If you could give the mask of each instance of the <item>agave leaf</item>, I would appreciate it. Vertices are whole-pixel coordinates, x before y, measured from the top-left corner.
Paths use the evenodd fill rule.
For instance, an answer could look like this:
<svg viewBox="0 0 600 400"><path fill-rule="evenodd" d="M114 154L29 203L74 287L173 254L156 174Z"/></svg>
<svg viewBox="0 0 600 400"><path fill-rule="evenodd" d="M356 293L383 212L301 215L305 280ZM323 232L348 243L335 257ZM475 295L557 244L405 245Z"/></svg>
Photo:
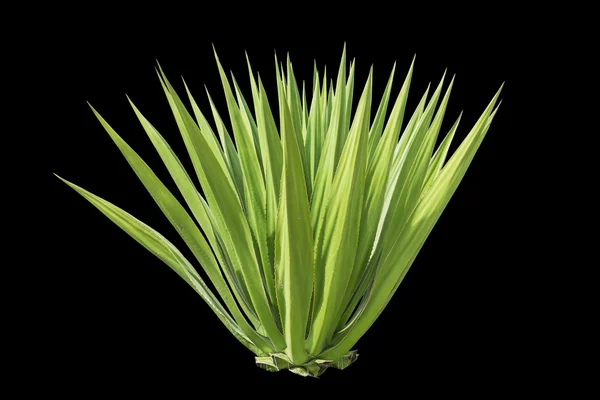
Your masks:
<svg viewBox="0 0 600 400"><path fill-rule="evenodd" d="M450 95L453 87L455 77L453 77L447 88L443 98L432 122L426 134L426 137L424 141L426 150L427 149L426 153L427 163L431 160L433 149L437 139L445 114Z"/></svg>
<svg viewBox="0 0 600 400"><path fill-rule="evenodd" d="M258 136L258 131L256 122L244 97L241 92L232 72L232 80L234 84L235 91L238 102L241 106L240 107L241 114L244 121L248 130L251 132L258 158L260 161L262 158L262 152L260 142ZM262 172L264 178L264 166L259 163Z"/></svg>
<svg viewBox="0 0 600 400"><path fill-rule="evenodd" d="M488 131L494 118L500 106L501 100L496 107L489 115L487 120L481 129L480 134L480 138L475 138L474 141L479 141L471 145L479 146L485 135ZM399 286L404 277L408 271L408 267L405 267L399 276L393 289L388 296L388 299L385 304L387 305L393 295ZM472 160L473 153L469 155L469 151L477 152L471 148L471 150L467 149L465 152L467 159L471 158L469 164ZM423 190L421 197L422 199L431 189L431 187L428 187ZM442 182L446 184L456 185L453 190L456 190L460 182ZM493 101L491 104L495 105L497 100L498 96L502 89L503 84L497 93L495 101ZM418 250L413 257L409 262L410 266L418 254ZM462 173L464 174L468 168L468 164ZM462 168L462 166L458 165L457 168ZM444 203L441 204L447 204L448 200ZM448 197L451 198L452 194ZM449 179L455 179L454 177ZM439 196L439 192L437 195Z"/></svg>
<svg viewBox="0 0 600 400"><path fill-rule="evenodd" d="M315 304L314 317L308 341L310 354L319 354L333 334L342 311L342 304L344 293L352 272L357 246L364 191L364 180L366 172L368 136L372 90L372 69L359 102L356 116L348 137L348 143L344 148L332 187L336 196L331 199L325 219L322 242L316 243L315 268L323 271L323 281L315 281Z"/></svg>
<svg viewBox="0 0 600 400"><path fill-rule="evenodd" d="M378 144L374 157L367 170L365 197L360 228L360 237L355 264L350 281L347 288L343 304L348 304L348 313L352 312L359 299L356 291L358 284L365 272L370 258L378 222L381 214L386 186L388 179L395 143L397 143L403 120L413 69L412 63L393 108L381 140ZM344 323L350 315L346 314L339 323ZM372 130L370 135L380 135Z"/></svg>
<svg viewBox="0 0 600 400"><path fill-rule="evenodd" d="M401 183L397 185L397 196L392 200L393 208L388 212L389 230L386 234L386 238L392 241L401 230L406 219L414 207L419 197L438 133L444 116L446 107L453 84L453 79L449 85L435 118L430 127L424 125L429 121L440 91L442 82L435 92L431 101L415 129L415 134L408 144L399 174Z"/></svg>
<svg viewBox="0 0 600 400"><path fill-rule="evenodd" d="M231 138L231 136L227 130L218 112L210 94L207 88L205 88L213 116L221 142L221 144L224 150L224 156L231 176L232 176L239 198L243 199L244 187L243 176L239 156Z"/></svg>
<svg viewBox="0 0 600 400"><path fill-rule="evenodd" d="M345 309L338 323L335 334L332 341L334 341L341 336L343 336L362 314L370 298L375 276L380 263L382 251L380 250L377 254L369 260L361 275L349 300L345 301Z"/></svg>
<svg viewBox="0 0 600 400"><path fill-rule="evenodd" d="M327 69L325 65L324 70L324 75L322 83L321 102L320 107L320 111L322 116L321 139L318 143L318 147L322 148L325 140L326 132L328 128L329 124L329 120L328 105L331 101L332 97L328 97L328 93L327 74Z"/></svg>
<svg viewBox="0 0 600 400"><path fill-rule="evenodd" d="M286 77L284 84L287 84L285 92L287 96L286 100L290 114L299 148L301 149L301 156L303 168L303 173L307 187L311 187L310 177L306 167L308 160L305 148L305 140L303 126L303 114L302 103L298 86L293 70L293 67L288 53L286 58L287 60L286 65L287 75L285 75L282 67L282 76ZM283 118L283 116L280 109L280 117Z"/></svg>
<svg viewBox="0 0 600 400"><path fill-rule="evenodd" d="M423 191L425 191L425 188L429 186L438 175L443 166L447 156L452 141L459 124L460 120L462 116L462 111L459 116L453 125L436 151L433 157L430 162L425 182Z"/></svg>
<svg viewBox="0 0 600 400"><path fill-rule="evenodd" d="M346 353L369 328L380 314L407 272L422 246L460 183L484 137L488 130L496 111L492 111L502 89L501 87L472 129L429 188L427 192L423 194L404 227L403 232L397 237L396 241L378 269L374 284L369 294L369 299L361 315L344 335L340 335L335 344L319 355L323 358L334 358Z"/></svg>
<svg viewBox="0 0 600 400"><path fill-rule="evenodd" d="M214 240L214 232L212 228L206 211L201 201L201 196L180 161L166 141L148 120L143 115L135 105L131 99L127 96L129 102L144 130L147 134L158 153L195 218L209 240L210 241ZM145 174L150 174L149 168L139 161L137 155L133 155L133 151L117 134L90 104L90 107L105 129L113 139L121 151L125 154L129 154L130 162L139 163L140 165L136 171L143 170Z"/></svg>
<svg viewBox="0 0 600 400"><path fill-rule="evenodd" d="M345 103L346 67L346 53L344 48L338 74L335 98L331 96L333 107L331 114L329 126L326 135L313 188L311 203L311 218L315 240L319 241L319 233L321 230L326 207L330 194L330 190L337 164L337 159L336 152L338 147L337 142L342 135L343 119L343 114Z"/></svg>
<svg viewBox="0 0 600 400"><path fill-rule="evenodd" d="M206 90L221 142L221 148L217 143L215 135L208 121L199 109L195 100L184 81L185 88L201 132L205 135L207 142L210 143L214 154L217 154L219 162L223 165L226 165L229 172L230 178L237 189L237 193L240 199L243 199L244 188L243 179L239 157L230 136L225 127L215 107L209 92ZM168 86L173 94L175 90L169 85ZM163 74L163 78L168 83Z"/></svg>
<svg viewBox="0 0 600 400"><path fill-rule="evenodd" d="M373 162L373 157L378 145L383 129L392 85L396 67L396 63L394 63L393 67L377 111L369 134L369 163ZM414 58L409 71L410 76L412 73L414 62Z"/></svg>
<svg viewBox="0 0 600 400"><path fill-rule="evenodd" d="M283 147L283 168L281 186L281 196L278 215L275 253L277 261L276 266L278 302L282 318L286 343L286 353L295 364L302 364L310 358L304 346L305 333L308 320L309 310L313 284L313 242L307 193L302 170L301 152L297 142L293 124L287 106L284 104L281 127Z"/></svg>
<svg viewBox="0 0 600 400"><path fill-rule="evenodd" d="M217 137L214 133L207 120L203 114L200 110L184 79L182 78L183 83L189 100L191 104L193 113L200 131L205 137L208 143L210 143L213 152L219 153L223 153L223 147L220 146L217 140ZM160 80L165 79L166 84L170 91L175 91L165 78L159 73ZM224 154L221 158L222 161L225 162ZM209 132L212 135L208 135Z"/></svg>
<svg viewBox="0 0 600 400"><path fill-rule="evenodd" d="M287 74L282 76L286 76L287 80L286 95L287 93L287 101L290 113L297 139L299 148L304 149L304 140L302 137L302 111L300 94L296 79L293 71L293 67L288 52L286 59L286 64Z"/></svg>
<svg viewBox="0 0 600 400"><path fill-rule="evenodd" d="M312 195L312 186L314 181L317 168L320 158L321 150L320 146L322 133L320 98L320 89L318 76L315 76L313 91L313 96L310 108L307 131L307 141L306 146L308 157L307 169L309 177L308 181L309 185L307 188L309 199ZM317 74L316 69L314 74Z"/></svg>
<svg viewBox="0 0 600 400"><path fill-rule="evenodd" d="M261 256L262 265L265 278L265 284L268 292L271 305L275 306L276 302L275 293L275 288L272 283L274 278L273 257L273 252L270 240L271 231L274 227L274 214L269 216L267 212L273 212L277 201L272 197L274 188L271 181L271 187L267 189L264 180L256 180L255 184L262 185L256 192L260 194L254 204L254 209L248 208L256 245ZM258 132L258 129L242 96L237 85L234 80L235 87L238 98L244 105L246 115L242 114L247 126L251 126L251 130L256 133L253 134L257 151L257 155L263 162L258 162L263 172L263 179L265 178L265 174L272 176L272 171L266 169L271 167L270 163L264 164L265 159L270 158L270 154L264 154L270 151L269 147L270 143L266 141L266 147L262 153L259 146L265 141ZM280 146L280 144L272 143L272 147ZM251 165L256 165L256 160L254 160ZM273 313L278 316L278 311ZM266 196L272 196L268 200ZM271 194L266 192L270 190ZM267 227L270 222L271 226Z"/></svg>
<svg viewBox="0 0 600 400"><path fill-rule="evenodd" d="M283 103L287 101L286 88L282 69L280 67L276 53L274 56L275 60L276 80L277 86L278 98L279 120L281 121L283 118Z"/></svg>
<svg viewBox="0 0 600 400"><path fill-rule="evenodd" d="M306 133L307 135L306 127L308 120L308 108L307 104L306 85L304 79L302 82L302 127L304 140L306 143Z"/></svg>
<svg viewBox="0 0 600 400"><path fill-rule="evenodd" d="M401 160L401 155L403 155L406 149L408 143L411 137L413 136L417 122L419 121L424 111L428 94L430 87L429 83L416 108L408 122L395 148L394 152L394 156L392 164L392 169L396 169Z"/></svg>
<svg viewBox="0 0 600 400"><path fill-rule="evenodd" d="M179 203L137 154L127 145L101 116L92 108L94 113L128 161L136 174L159 205L163 212L173 224L176 229L204 267L210 278L239 324L237 306L232 300L208 244ZM168 144L155 128L150 124L133 103L129 100L133 109L176 184L214 249L216 244L216 236L208 214L209 208L201 197L178 159ZM260 325L242 285L231 271L223 269L238 301L251 321L255 326ZM224 255L216 249L215 253L223 267L224 261Z"/></svg>
<svg viewBox="0 0 600 400"><path fill-rule="evenodd" d="M307 183L307 185L311 185L310 176L308 166L308 160L309 154L308 147L309 149L308 139L309 141L308 134L309 106L307 101L306 86L304 79L302 82L302 133L304 140L304 149L303 154L306 161L305 166L305 172ZM309 194L310 197L310 191Z"/></svg>
<svg viewBox="0 0 600 400"><path fill-rule="evenodd" d="M334 97L335 99L334 93L334 89L333 80L330 80L329 85L329 89L326 99L327 97L327 104L326 102L327 107L326 116L327 114L326 127L325 132L328 132L330 124L331 124L333 115L334 105Z"/></svg>
<svg viewBox="0 0 600 400"><path fill-rule="evenodd" d="M177 96L174 90L169 90L165 86L165 92L177 121L193 161L197 163L200 181L214 215L219 230L225 239L224 241L238 279L243 282L258 317L269 337L278 348L284 345L283 338L277 327L269 307L263 282L263 276L259 260L255 255L254 244L241 201L232 182L228 170L223 168L207 143L202 134L197 133L192 136L195 140L189 140L190 134L199 131L197 126ZM211 172L205 175L204 170Z"/></svg>
<svg viewBox="0 0 600 400"><path fill-rule="evenodd" d="M225 95L242 167L246 202L247 221L243 214L238 216L229 227L231 232L238 231L239 237L233 240L234 245L241 247L237 253L243 266L242 273L248 281L248 289L258 315L268 335L277 346L284 344L283 337L277 325L278 317L273 306L275 302L275 290L269 279L273 274L273 268L268 258L268 252L266 242L266 200L265 185L253 139L248 126L244 121L239 108L236 103L230 85L215 51L215 56ZM249 225L249 232L244 232Z"/></svg>
<svg viewBox="0 0 600 400"><path fill-rule="evenodd" d="M264 150L262 153L263 158L262 162L265 167L266 201L266 241L269 263L274 264L274 245L276 225L276 217L280 187L282 164L282 148L277 129L262 82L259 77L259 98L257 115L259 139ZM266 276L268 281L274 282L274 274ZM276 308L277 304L275 301L274 305Z"/></svg>
<svg viewBox="0 0 600 400"><path fill-rule="evenodd" d="M223 307L219 301L210 290L187 259L165 238L153 229L118 207L74 184L56 175L60 179L75 190L117 225L144 247L164 262L194 289L205 301L230 332L245 346L256 354L261 355L270 353L273 349L257 335L253 335L256 342L252 341L240 328Z"/></svg>
<svg viewBox="0 0 600 400"><path fill-rule="evenodd" d="M252 97L255 111L255 114L258 115L259 93L259 89L257 81L255 78L253 70L251 66L250 60L248 55L247 52L245 53L246 57L249 78L251 86Z"/></svg>
<svg viewBox="0 0 600 400"><path fill-rule="evenodd" d="M341 139L337 143L344 145L347 137L350 125L352 113L353 99L354 84L355 76L355 60L352 60L345 89L345 102L343 123L342 130L344 134Z"/></svg>
<svg viewBox="0 0 600 400"><path fill-rule="evenodd" d="M404 150L399 155L398 163L393 166L391 171L387 190L380 219L378 225L373 251L376 251L380 246L385 249L388 248L391 236L389 232L397 228L394 224L396 223L395 217L398 203L403 200L402 195L405 194L406 180L411 172L418 154L418 150L427 130L430 121L433 116L435 106L439 97L445 76L445 73L437 88L427 106L419 118L412 131L408 137L403 136L398 144L407 143L403 146Z"/></svg>
<svg viewBox="0 0 600 400"><path fill-rule="evenodd" d="M235 189L229 172L219 160L219 152L207 143L207 136L202 133L170 84L160 69L159 74L160 81L181 134L204 192L215 216L217 226L214 232L220 232L225 238L230 238L229 228L220 208L227 203L221 203L218 195L213 194L214 186L210 184L212 176L220 176L219 187L223 189L229 187L232 191L233 197L228 197L230 192L223 190L225 200L231 202L232 208L238 206L243 216L243 207L239 196ZM233 243L230 239L225 241L227 248L222 251L228 253L233 267L234 273L240 283L239 287L243 292L246 298L250 299L246 279L242 271L240 262L236 255L236 250ZM207 166L211 172L209 176L204 172ZM249 309L254 310L253 304ZM207 157L200 157L203 153ZM262 325L261 321L258 325Z"/></svg>
<svg viewBox="0 0 600 400"><path fill-rule="evenodd" d="M346 49L345 43L344 46L342 58L335 88L335 98L339 97L340 105L340 116L329 123L334 125L333 131L330 126L327 135L335 135L333 141L335 149L334 152L334 171L337 166L348 135L348 124L346 124L347 94L346 90L347 82L346 50Z"/></svg>
<svg viewBox="0 0 600 400"><path fill-rule="evenodd" d="M221 168L225 168L225 163L222 150L219 146L214 135L210 129L205 129L201 130L198 125L194 122L189 113L178 96L159 65L159 69L156 71L164 91L169 101L172 111L176 109L181 116L181 120L176 119L184 137L183 138L187 148L189 144L188 150L192 148L192 143L197 146L198 138L201 135L216 158ZM201 176L202 173L198 171L199 165L193 150L190 155L194 166ZM203 123L204 119L198 108L199 123ZM228 181L232 182L232 178L229 174L227 177ZM194 106L195 100L192 104Z"/></svg>

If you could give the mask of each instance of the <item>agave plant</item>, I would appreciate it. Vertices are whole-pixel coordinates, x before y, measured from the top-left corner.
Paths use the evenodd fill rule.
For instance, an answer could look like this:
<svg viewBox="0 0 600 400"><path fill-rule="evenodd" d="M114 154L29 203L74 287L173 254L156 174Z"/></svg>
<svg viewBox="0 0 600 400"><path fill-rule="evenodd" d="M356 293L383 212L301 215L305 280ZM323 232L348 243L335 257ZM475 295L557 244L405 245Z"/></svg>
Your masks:
<svg viewBox="0 0 600 400"><path fill-rule="evenodd" d="M130 101L134 111L169 172L191 215L134 151L96 111L92 110L167 218L185 242L218 293L213 293L189 260L167 238L122 209L76 185L59 177L132 237L170 267L200 295L234 337L255 354L256 365L270 371L286 369L301 375L318 377L329 367L344 369L358 357L353 348L388 304L467 170L494 117L501 87L461 144L447 161L449 149L460 120L460 114L436 149L436 144L453 84L453 78L442 95L446 73L430 96L428 87L409 119L405 111L414 64L414 58L387 119L395 64L376 112L372 118L372 68L353 115L354 61L347 72L345 47L334 86L328 83L326 70L322 78L315 65L310 102L304 84L300 92L288 55L286 64L276 61L278 125L260 77L255 75L248 60L251 89L252 110L232 76L233 87L214 52L227 104L232 136L209 95L213 123L212 127L185 85L191 113L159 67L156 71L201 186L197 188L180 161L157 130Z"/></svg>

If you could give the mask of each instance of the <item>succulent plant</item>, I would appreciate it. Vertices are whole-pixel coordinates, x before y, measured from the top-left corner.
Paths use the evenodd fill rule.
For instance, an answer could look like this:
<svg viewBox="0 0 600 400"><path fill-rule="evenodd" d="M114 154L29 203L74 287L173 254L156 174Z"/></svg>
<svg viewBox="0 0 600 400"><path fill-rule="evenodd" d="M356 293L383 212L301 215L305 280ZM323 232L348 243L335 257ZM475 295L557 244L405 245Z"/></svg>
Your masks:
<svg viewBox="0 0 600 400"><path fill-rule="evenodd" d="M161 158L191 213L182 205L138 155L92 107L94 113L155 201L189 248L204 272L204 279L189 260L164 236L122 209L72 183L62 179L133 238L169 266L201 296L227 328L241 343L254 353L257 365L272 372L285 369L304 376L320 376L328 367L345 368L359 356L352 349L390 301L467 170L494 117L501 87L455 152L448 158L450 145L460 122L460 114L436 149L436 144L454 80L443 90L446 73L429 97L429 86L409 118L406 107L414 59L388 116L388 111L395 66L373 117L372 112L372 68L353 114L354 61L348 72L345 47L334 86L315 66L310 101L304 84L300 92L288 55L286 64L276 61L277 103L278 115L274 115L260 77L255 76L248 60L252 109L232 76L233 88L215 53L226 101L230 124L225 123L209 95L213 126L209 122L185 85L191 113L158 65L158 76L195 171L187 171L165 140L131 101L134 111ZM189 175L195 173L201 185L197 188ZM217 293L213 293L204 281L208 277Z"/></svg>

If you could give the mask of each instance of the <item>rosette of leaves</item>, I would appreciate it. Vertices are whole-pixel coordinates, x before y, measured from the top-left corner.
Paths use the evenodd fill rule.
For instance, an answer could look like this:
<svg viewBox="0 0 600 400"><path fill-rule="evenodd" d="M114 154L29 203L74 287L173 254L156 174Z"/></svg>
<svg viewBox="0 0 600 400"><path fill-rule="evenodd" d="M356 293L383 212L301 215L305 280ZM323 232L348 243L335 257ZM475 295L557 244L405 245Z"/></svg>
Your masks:
<svg viewBox="0 0 600 400"><path fill-rule="evenodd" d="M158 76L194 169L186 172L179 158L142 112L130 101L134 111L169 172L186 205L187 210L141 158L92 107L94 113L152 197L188 247L195 260L189 260L168 239L126 211L72 183L62 179L129 235L169 266L200 295L234 337L255 354L256 365L270 371L285 369L304 376L318 376L330 367L344 369L359 356L352 349L388 304L464 175L489 128L497 109L498 91L451 157L448 151L460 121L460 114L436 147L454 79L445 86L446 73L430 95L429 86L411 114L406 109L414 62L409 67L398 94L390 99L395 64L381 99L374 105L371 69L353 114L355 78L353 61L348 71L345 47L335 82L315 68L310 99L305 85L298 86L289 57L285 63L276 62L277 97L268 98L260 76L255 75L248 60L251 94L245 99L232 75L230 82L215 54L227 106L227 124L210 98L210 114L201 111L186 85L184 97L177 93L159 66ZM190 175L196 174L201 187L194 185ZM209 279L217 293L213 293L204 281Z"/></svg>

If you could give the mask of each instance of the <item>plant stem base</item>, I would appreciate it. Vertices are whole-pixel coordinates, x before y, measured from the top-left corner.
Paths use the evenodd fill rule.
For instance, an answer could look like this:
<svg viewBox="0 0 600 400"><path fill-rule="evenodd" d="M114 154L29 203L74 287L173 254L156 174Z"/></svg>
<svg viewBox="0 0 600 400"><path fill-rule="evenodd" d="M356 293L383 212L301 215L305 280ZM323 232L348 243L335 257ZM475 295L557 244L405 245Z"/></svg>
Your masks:
<svg viewBox="0 0 600 400"><path fill-rule="evenodd" d="M289 371L302 376L318 377L324 373L329 367L333 367L342 370L346 368L354 362L358 357L357 350L354 350L336 360L313 359L306 363L301 365L296 365L292 363L288 356L284 353L273 353L268 356L259 357L255 357L257 366L270 372L276 372L287 368Z"/></svg>

